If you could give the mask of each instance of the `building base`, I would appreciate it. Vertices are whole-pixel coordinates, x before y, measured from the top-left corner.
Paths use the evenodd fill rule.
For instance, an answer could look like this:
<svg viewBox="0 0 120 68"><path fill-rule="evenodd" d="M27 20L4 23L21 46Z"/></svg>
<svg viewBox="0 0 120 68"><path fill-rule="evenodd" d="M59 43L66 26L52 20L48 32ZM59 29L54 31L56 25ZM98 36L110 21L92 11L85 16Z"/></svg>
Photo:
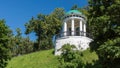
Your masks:
<svg viewBox="0 0 120 68"><path fill-rule="evenodd" d="M89 43L93 40L89 38L84 36L65 36L67 37L63 37L56 39L55 50L55 55L60 55L62 52L58 50L65 44L75 45L78 50L87 50L85 49L89 48Z"/></svg>

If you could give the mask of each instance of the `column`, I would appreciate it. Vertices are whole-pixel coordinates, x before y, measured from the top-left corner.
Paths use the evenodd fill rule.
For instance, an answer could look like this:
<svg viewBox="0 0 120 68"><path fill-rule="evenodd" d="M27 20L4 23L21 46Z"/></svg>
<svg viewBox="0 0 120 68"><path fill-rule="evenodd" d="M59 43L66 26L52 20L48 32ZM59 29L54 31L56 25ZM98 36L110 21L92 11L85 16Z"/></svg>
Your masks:
<svg viewBox="0 0 120 68"><path fill-rule="evenodd" d="M79 24L80 30L80 36L82 36L82 30L83 32L82 25L82 21L81 19Z"/></svg>
<svg viewBox="0 0 120 68"><path fill-rule="evenodd" d="M71 34L73 37L75 33L74 30L74 19L72 19L71 26Z"/></svg>
<svg viewBox="0 0 120 68"><path fill-rule="evenodd" d="M64 22L64 27L63 25L64 30L63 28L64 36L67 36L67 24L68 23Z"/></svg>
<svg viewBox="0 0 120 68"><path fill-rule="evenodd" d="M86 23L84 23L84 36L86 36Z"/></svg>

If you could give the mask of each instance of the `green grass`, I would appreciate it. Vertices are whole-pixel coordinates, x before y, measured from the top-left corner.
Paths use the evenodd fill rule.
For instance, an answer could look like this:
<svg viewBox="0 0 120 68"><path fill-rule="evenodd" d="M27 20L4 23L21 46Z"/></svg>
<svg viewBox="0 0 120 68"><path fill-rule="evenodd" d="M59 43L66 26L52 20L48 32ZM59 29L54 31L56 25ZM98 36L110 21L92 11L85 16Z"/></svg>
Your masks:
<svg viewBox="0 0 120 68"><path fill-rule="evenodd" d="M52 54L53 50L44 50L46 51L41 51L33 53L27 55L19 56L14 58L10 61L9 62L6 68L57 68L57 67L59 63L57 59L57 57Z"/></svg>
<svg viewBox="0 0 120 68"><path fill-rule="evenodd" d="M5 68L58 68L59 62L56 56L53 55L53 49L49 50L46 50L33 53L25 55L12 58L13 59L9 61L7 67ZM83 59L85 63L93 63L93 60L97 60L98 58L95 52L92 52L92 53L88 50L87 50L83 52L83 56L82 59Z"/></svg>

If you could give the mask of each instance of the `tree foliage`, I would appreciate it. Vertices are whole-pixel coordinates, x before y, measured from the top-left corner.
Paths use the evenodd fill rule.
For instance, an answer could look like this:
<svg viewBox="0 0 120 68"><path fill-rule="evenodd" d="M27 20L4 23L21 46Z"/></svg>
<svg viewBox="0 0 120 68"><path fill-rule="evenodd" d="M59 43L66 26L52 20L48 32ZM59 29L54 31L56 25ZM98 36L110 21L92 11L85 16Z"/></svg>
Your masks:
<svg viewBox="0 0 120 68"><path fill-rule="evenodd" d="M38 18L34 18L34 16L29 22L25 24L26 28L26 34L28 34L34 32L36 34L37 38L36 42L34 46L35 46L35 50L46 49L52 48L52 36L57 33L58 33L61 28L62 22L61 23L61 18L64 14L64 10L61 8L56 8L52 13L48 15L40 14L36 17Z"/></svg>
<svg viewBox="0 0 120 68"><path fill-rule="evenodd" d="M88 16L89 15L88 10L88 6L86 6L82 8L78 7L78 5L73 5L71 8L71 10L78 10L84 14L86 16Z"/></svg>
<svg viewBox="0 0 120 68"><path fill-rule="evenodd" d="M10 39L11 39L9 42L9 43L11 46L11 50L12 56L16 56L25 54L33 52L33 43L34 42L30 41L29 37L24 38L23 36L22 38L22 34L20 28L17 28L16 30L17 34L16 35L11 37Z"/></svg>
<svg viewBox="0 0 120 68"><path fill-rule="evenodd" d="M79 51L77 51L75 46L74 45L66 44L59 50L63 52L62 53L60 57L59 56L60 66L58 67L63 68L83 68L84 66L84 64L81 58L82 53ZM75 50L74 51L74 49L75 49Z"/></svg>
<svg viewBox="0 0 120 68"><path fill-rule="evenodd" d="M120 0L89 0L89 17L88 15L89 21L88 20L91 33L93 36L94 41L91 44L91 49L96 51L98 55L102 65L103 65L103 68L112 68L111 65L115 66L119 65L114 63L120 62L119 60L120 60L119 52L118 48L120 48L119 44L120 40L118 39L120 36L120 21L119 23L120 19Z"/></svg>
<svg viewBox="0 0 120 68"><path fill-rule="evenodd" d="M10 48L9 47L11 46L8 45L9 37L11 33L11 32L7 25L6 25L4 20L0 20L0 68L4 68L6 66L7 62L10 58Z"/></svg>
<svg viewBox="0 0 120 68"><path fill-rule="evenodd" d="M105 65L103 66L105 67L112 68L110 67L114 66L114 68L119 68L120 66L120 62L119 64L120 60L120 38L115 38L117 39L109 40L105 42L99 47L98 52L99 52L99 56L100 56L102 60L100 60L105 62L101 64Z"/></svg>

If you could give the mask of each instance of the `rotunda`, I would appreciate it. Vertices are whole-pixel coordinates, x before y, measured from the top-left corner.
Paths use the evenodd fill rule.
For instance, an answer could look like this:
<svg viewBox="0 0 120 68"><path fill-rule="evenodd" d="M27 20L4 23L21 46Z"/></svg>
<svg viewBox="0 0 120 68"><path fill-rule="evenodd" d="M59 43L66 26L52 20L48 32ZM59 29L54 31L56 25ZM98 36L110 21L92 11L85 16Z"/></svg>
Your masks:
<svg viewBox="0 0 120 68"><path fill-rule="evenodd" d="M68 11L63 18L63 22L62 29L60 32L61 33L56 35L55 44L55 55L60 55L62 52L58 50L65 44L68 44L75 45L78 50L87 50L85 49L89 48L89 44L92 40L93 39L89 38L89 36L86 31L87 18L82 14L83 13L77 10L70 10L72 11Z"/></svg>

